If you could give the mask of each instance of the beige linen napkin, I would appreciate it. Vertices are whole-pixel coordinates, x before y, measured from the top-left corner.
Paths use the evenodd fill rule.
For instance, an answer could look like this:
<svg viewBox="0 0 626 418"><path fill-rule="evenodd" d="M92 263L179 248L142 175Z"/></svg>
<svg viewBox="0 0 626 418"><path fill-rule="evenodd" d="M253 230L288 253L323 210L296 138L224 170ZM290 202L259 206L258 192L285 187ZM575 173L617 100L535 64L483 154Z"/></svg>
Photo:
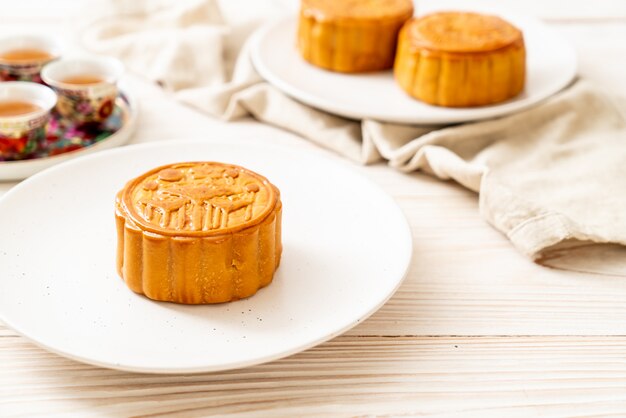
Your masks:
<svg viewBox="0 0 626 418"><path fill-rule="evenodd" d="M188 0L175 2L163 0L136 0L129 2L122 0L112 0L108 12L114 16L102 19L89 27L83 37L83 42L92 52L119 56L124 61L128 69L144 76L170 89L176 90L190 87L220 84L224 82L223 50L222 43L228 31L216 1Z"/></svg>
<svg viewBox="0 0 626 418"><path fill-rule="evenodd" d="M164 12L146 16L139 30L131 32L123 18L91 28L86 39L87 45L94 45L98 51L117 55L129 63L142 63L135 69L155 79L148 62L158 63L159 77L179 100L213 116L228 120L251 116L263 122L288 130L360 163L370 163L386 160L391 167L406 172L421 170L442 179L452 179L479 194L481 215L491 224L506 235L518 250L532 259L563 267L614 274L626 273L625 250L620 246L589 247L593 244L609 243L626 245L626 139L626 123L620 109L591 83L579 81L542 104L516 114L493 120L451 126L427 127L390 124L371 120L353 121L334 116L297 102L262 80L251 64L247 45L240 53L231 80L221 84L213 79L186 77L179 61L223 45L214 39L194 40L178 46L177 53L143 54L142 43L152 44L159 35L159 30L145 31L163 24ZM209 74L222 67L222 60L210 55L214 62L204 61L192 70ZM198 19L190 26L175 18L165 30L187 34ZM594 255L586 262L575 254L582 248ZM201 26L217 29L222 26L206 17ZM601 262L609 252L620 262L611 264ZM173 79L167 68L178 68Z"/></svg>

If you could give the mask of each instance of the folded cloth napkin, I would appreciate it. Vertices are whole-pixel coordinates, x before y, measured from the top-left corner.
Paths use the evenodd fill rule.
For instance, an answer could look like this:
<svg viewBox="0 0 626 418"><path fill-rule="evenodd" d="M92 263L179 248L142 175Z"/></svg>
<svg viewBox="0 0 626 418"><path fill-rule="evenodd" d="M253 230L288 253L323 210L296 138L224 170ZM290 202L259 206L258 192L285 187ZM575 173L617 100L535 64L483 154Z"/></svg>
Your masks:
<svg viewBox="0 0 626 418"><path fill-rule="evenodd" d="M251 116L263 122L288 130L360 163L371 163L386 160L391 167L406 172L420 170L442 179L452 179L479 194L480 212L485 219L508 237L516 248L531 259L566 268L574 259L575 269L621 274L626 273L626 265L612 266L597 262L598 249L593 248L595 256L587 265L571 255L594 244L626 244L626 192L626 122L620 108L589 82L577 81L559 94L530 109L497 119L451 126L414 126L383 123L371 120L356 121L344 119L307 106L287 96L261 78L252 66L247 45L241 51L230 81L218 84L199 78L196 82L177 74L175 79L185 79L184 83L166 83L177 99L210 115L228 120ZM192 25L180 24L180 10L165 31L181 34L176 52L143 54L143 43L151 45L162 35L154 28L163 23L164 13L146 16L142 25L132 32L124 19L117 19L91 29L86 41L87 46L94 45L98 51L117 55L130 62L146 64L143 73L154 78L147 61L158 62L161 69L181 69L178 60L186 60L225 44L207 38L201 40L182 37L195 25L216 29L223 26L206 17L203 23L194 18ZM202 63L207 74L222 66L222 60L213 54ZM624 260L623 246L611 246L612 251ZM160 76L166 81L171 77L165 70ZM570 260L563 265L553 260ZM202 72L198 66L193 72Z"/></svg>
<svg viewBox="0 0 626 418"><path fill-rule="evenodd" d="M452 179L479 194L480 212L485 219L508 237L518 250L535 260L547 261L563 254L563 249L587 248L590 243L615 243L626 245L626 216L620 208L626 208L626 134L626 122L620 108L589 82L579 81L542 104L516 114L492 120L444 127L427 127L400 125L367 120L356 122L330 115L297 102L258 78L247 62L246 78L236 80L216 89L193 89L177 92L179 99L208 113L229 120L250 115L261 121L286 129L359 162L369 163L385 159L391 167L406 172L421 170L442 179Z"/></svg>
<svg viewBox="0 0 626 418"><path fill-rule="evenodd" d="M84 32L83 43L93 52L118 56L124 61L128 69L144 76L170 89L175 90L191 87L214 85L224 83L223 47L222 43L228 31L216 1L192 0L172 2L149 0L135 0L130 4L124 0L113 0L107 12L112 15L93 24Z"/></svg>

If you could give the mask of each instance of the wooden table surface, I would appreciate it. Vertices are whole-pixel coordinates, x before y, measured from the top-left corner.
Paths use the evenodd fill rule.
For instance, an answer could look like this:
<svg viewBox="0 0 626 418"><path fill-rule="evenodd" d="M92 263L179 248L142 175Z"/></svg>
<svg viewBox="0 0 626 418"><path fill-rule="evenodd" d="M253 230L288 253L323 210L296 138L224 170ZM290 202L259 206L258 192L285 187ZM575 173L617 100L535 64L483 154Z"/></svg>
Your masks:
<svg viewBox="0 0 626 418"><path fill-rule="evenodd" d="M414 238L414 257L407 279L392 299L369 319L340 337L297 355L263 365L220 373L166 376L137 374L92 367L43 351L0 323L0 417L69 415L76 416L302 416L417 415L440 416L468 415L504 417L533 416L587 416L626 415L626 279L620 276L561 271L538 266L516 252L506 238L486 224L478 215L476 195L454 184L439 181L420 174L404 175L382 165L355 168L391 193L408 217ZM580 74L615 92L626 93L626 2L615 0L586 1L528 0L523 8L545 19L576 46L581 60ZM304 140L253 121L225 124L176 103L158 88L137 77L130 76L131 86L140 99L141 115L134 143L209 136L226 138L245 137L301 148L313 147ZM56 2L54 11L46 1L24 0L2 13L2 32L52 28L71 37L78 26L68 18L63 7L76 7L68 0ZM0 195L14 185L0 182Z"/></svg>

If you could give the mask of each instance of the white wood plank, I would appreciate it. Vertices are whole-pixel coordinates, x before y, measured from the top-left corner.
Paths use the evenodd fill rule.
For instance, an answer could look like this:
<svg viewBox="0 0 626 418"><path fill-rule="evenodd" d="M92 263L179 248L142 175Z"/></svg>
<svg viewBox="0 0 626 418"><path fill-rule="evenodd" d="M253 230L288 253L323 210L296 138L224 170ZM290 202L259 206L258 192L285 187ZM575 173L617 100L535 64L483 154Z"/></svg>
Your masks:
<svg viewBox="0 0 626 418"><path fill-rule="evenodd" d="M626 337L415 338L341 337L314 349L273 363L230 372L182 376L145 375L100 369L67 360L39 349L19 338L0 338L0 410L3 417L64 414L79 416L243 416L351 416L367 414L403 414L437 416L457 414L483 416L545 416L621 414L626 412L626 364L623 360L626 344Z"/></svg>

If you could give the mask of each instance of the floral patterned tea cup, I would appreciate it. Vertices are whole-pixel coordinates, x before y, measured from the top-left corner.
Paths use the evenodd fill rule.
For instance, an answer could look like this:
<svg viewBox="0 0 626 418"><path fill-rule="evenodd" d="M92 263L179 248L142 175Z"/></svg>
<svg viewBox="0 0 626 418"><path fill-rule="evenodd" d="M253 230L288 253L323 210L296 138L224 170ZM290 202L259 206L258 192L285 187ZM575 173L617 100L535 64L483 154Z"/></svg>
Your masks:
<svg viewBox="0 0 626 418"><path fill-rule="evenodd" d="M50 116L50 112L57 100L56 95L52 89L37 83L16 81L0 83L0 161L15 160L26 158L37 151L45 139L46 124Z"/></svg>
<svg viewBox="0 0 626 418"><path fill-rule="evenodd" d="M13 36L0 39L0 81L31 81L41 83L40 72L44 65L60 57L61 49L59 44L56 40L49 36L45 36L30 35L28 36Z"/></svg>
<svg viewBox="0 0 626 418"><path fill-rule="evenodd" d="M56 91L58 95L57 111L63 116L77 123L99 123L105 121L113 112L115 100L118 94L117 82L124 70L121 62L115 58L95 56L71 59L62 59L46 65L42 71L42 79Z"/></svg>

